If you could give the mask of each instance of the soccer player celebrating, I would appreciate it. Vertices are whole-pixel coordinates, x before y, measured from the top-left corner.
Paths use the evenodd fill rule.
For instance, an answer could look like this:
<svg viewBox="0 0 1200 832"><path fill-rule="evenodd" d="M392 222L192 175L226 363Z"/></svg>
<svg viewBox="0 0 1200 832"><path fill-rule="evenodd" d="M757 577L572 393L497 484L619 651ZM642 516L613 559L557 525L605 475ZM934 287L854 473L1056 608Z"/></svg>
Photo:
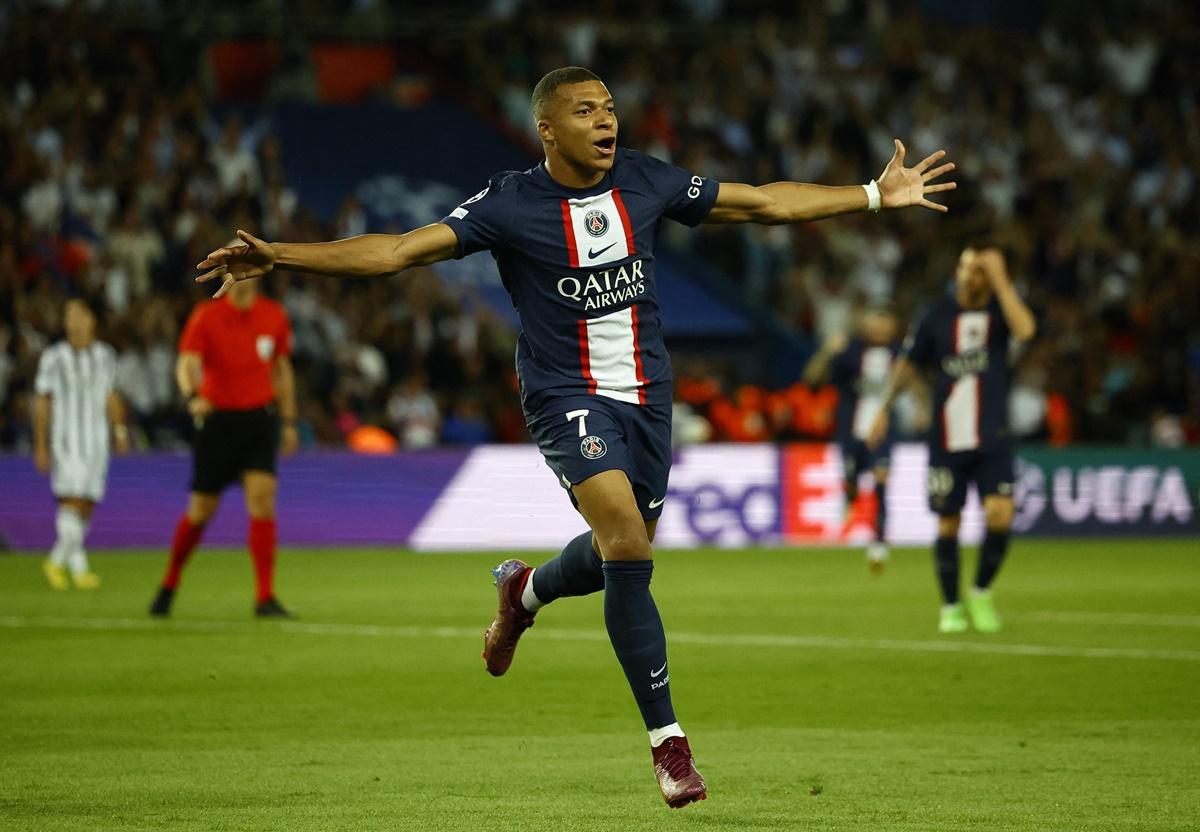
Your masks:
<svg viewBox="0 0 1200 832"><path fill-rule="evenodd" d="M667 805L678 807L706 797L706 789L672 707L664 629L650 592L653 536L665 497L671 457L671 378L655 289L654 248L663 217L694 226L701 222L782 224L859 211L915 205L945 211L926 197L955 186L930 182L953 168L938 151L913 168L905 168L902 143L878 180L864 186L829 187L783 182L760 187L718 183L617 145L618 121L611 95L599 78L586 69L571 66L548 73L534 88L531 106L546 159L526 172L504 172L441 221L397 236L367 235L329 243L272 245L239 230L241 245L217 249L198 267L207 271L196 280L223 279L218 295L241 280L264 275L276 267L327 275L375 276L490 249L520 317L517 364L526 421L547 462L592 530L569 542L559 556L535 570L514 559L494 569L500 608L484 635L485 668L496 677L508 671L518 641L541 607L559 598L603 591L606 628L649 732L655 771Z"/></svg>
<svg viewBox="0 0 1200 832"><path fill-rule="evenodd" d="M1007 427L1012 348L1033 338L1036 328L1034 316L1012 287L1002 254L996 249L965 248L958 261L954 293L939 300L921 320L894 369L871 432L870 443L878 447L887 433L888 411L898 392L911 382L919 370L934 373L934 418L929 437L928 497L931 509L939 516L934 562L943 601L938 628L943 633L964 632L970 621L979 632L996 632L1002 627L989 590L1007 552L1013 514L1014 447ZM958 530L969 484L974 483L983 503L986 527L973 587L966 599L966 613L960 603Z"/></svg>
<svg viewBox="0 0 1200 832"><path fill-rule="evenodd" d="M279 450L290 455L298 445L293 373L290 358L292 332L283 306L260 296L254 281L239 284L220 299L198 305L190 316L181 338L175 377L197 427L193 445L193 477L186 511L177 524L165 576L149 611L155 617L169 616L183 569L217 509L223 489L236 482L242 483L249 518L248 545L256 575L256 616L261 617L291 617L274 595L276 463Z"/></svg>
<svg viewBox="0 0 1200 832"><path fill-rule="evenodd" d="M119 453L127 452L130 443L121 400L114 390L115 354L110 346L96 339L96 316L82 299L71 299L64 306L65 339L46 349L41 356L35 381L34 426L34 457L38 471L50 474L52 491L58 504L56 519L57 540L42 568L49 583L56 591L68 589L68 578L78 589L97 589L101 583L99 577L90 570L84 542L94 506L104 498L109 460L110 424L113 444Z"/></svg>
<svg viewBox="0 0 1200 832"><path fill-rule="evenodd" d="M811 386L822 384L829 378L838 389L837 438L841 451L847 504L852 504L858 498L860 474L871 471L877 507L875 518L875 540L867 548L868 566L873 573L881 572L888 556L886 540L886 487L890 454L890 436L874 449L867 447L866 441L880 407L893 362L900 346L896 339L896 320L887 309L871 309L862 316L857 336L848 339L843 335L831 336L805 367L804 380Z"/></svg>

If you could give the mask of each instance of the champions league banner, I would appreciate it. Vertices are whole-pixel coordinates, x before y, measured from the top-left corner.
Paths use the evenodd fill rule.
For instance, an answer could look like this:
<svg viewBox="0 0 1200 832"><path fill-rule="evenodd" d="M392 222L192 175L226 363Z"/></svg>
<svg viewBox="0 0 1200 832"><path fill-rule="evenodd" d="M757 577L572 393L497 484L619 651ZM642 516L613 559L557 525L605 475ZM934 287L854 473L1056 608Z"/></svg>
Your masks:
<svg viewBox="0 0 1200 832"><path fill-rule="evenodd" d="M365 456L339 452L303 454L280 463L279 534L283 546L390 546L440 552L482 550L554 550L586 528L559 483L531 444ZM870 488L852 505L845 504L838 447L824 444L772 445L697 445L677 452L656 543L665 548L860 545L870 540L876 506ZM1200 536L1200 451L1066 450L1021 450L1014 487L1017 504L1015 532L1035 536ZM186 501L191 458L179 453L114 458L105 499L95 512L88 543L93 548L166 548ZM54 539L54 504L47 481L26 457L0 457L0 544L19 551L45 552ZM888 537L892 544L926 546L934 536L936 519L925 504L926 452L924 445L903 444L894 448L888 495ZM205 545L243 546L247 520L240 490L231 488L205 538ZM963 513L963 540L976 542L982 535L982 513L973 495Z"/></svg>

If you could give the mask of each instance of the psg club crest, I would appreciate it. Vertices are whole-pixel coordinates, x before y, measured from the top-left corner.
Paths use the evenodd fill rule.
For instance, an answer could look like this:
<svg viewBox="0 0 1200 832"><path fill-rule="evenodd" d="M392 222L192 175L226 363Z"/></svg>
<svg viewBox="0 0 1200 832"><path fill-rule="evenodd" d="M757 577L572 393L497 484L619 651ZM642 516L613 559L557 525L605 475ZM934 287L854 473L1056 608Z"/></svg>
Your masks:
<svg viewBox="0 0 1200 832"><path fill-rule="evenodd" d="M606 443L599 436L593 435L588 435L582 439L580 449L583 456L590 460L598 459L604 456L607 451Z"/></svg>
<svg viewBox="0 0 1200 832"><path fill-rule="evenodd" d="M591 210L586 213L584 217L584 225L587 232L591 236L599 238L605 235L609 228L609 221L606 215L600 210Z"/></svg>

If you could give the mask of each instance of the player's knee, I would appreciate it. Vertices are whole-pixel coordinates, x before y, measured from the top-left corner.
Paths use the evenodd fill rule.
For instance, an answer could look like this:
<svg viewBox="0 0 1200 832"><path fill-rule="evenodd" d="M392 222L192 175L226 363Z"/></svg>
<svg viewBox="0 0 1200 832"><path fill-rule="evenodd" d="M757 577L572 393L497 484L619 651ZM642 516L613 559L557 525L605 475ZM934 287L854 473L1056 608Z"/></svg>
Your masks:
<svg viewBox="0 0 1200 832"><path fill-rule="evenodd" d="M207 495L199 495L193 494L189 499L186 515L190 523L199 526L207 525L215 514L219 502L217 498Z"/></svg>
<svg viewBox="0 0 1200 832"><path fill-rule="evenodd" d="M881 488L886 487L888 476L888 469L876 469L874 473L874 478L876 486Z"/></svg>
<svg viewBox="0 0 1200 832"><path fill-rule="evenodd" d="M1007 531L1011 526L1014 515L1014 505L1012 499L1001 497L991 497L986 500L984 508L985 522L988 529L999 531Z"/></svg>
<svg viewBox="0 0 1200 832"><path fill-rule="evenodd" d="M623 523L600 538L601 550L604 560L630 561L637 560L648 560L652 558L652 551L646 527L640 522L635 523Z"/></svg>
<svg viewBox="0 0 1200 832"><path fill-rule="evenodd" d="M951 515L949 516L940 516L938 519L938 536L945 538L957 537L959 531L960 519L960 515Z"/></svg>

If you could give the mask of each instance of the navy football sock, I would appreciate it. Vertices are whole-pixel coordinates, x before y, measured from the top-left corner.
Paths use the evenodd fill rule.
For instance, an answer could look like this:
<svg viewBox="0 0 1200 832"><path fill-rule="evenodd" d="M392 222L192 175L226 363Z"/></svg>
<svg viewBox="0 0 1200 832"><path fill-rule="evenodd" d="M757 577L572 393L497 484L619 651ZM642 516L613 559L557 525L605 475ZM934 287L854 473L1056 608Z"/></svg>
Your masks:
<svg viewBox="0 0 1200 832"><path fill-rule="evenodd" d="M874 490L877 504L876 529L876 540L882 542L885 540L886 532L887 510L886 501L886 485L877 483Z"/></svg>
<svg viewBox="0 0 1200 832"><path fill-rule="evenodd" d="M983 590L989 587L997 574L1006 556L1010 537L1008 531L996 531L988 529L981 545L975 581L976 588Z"/></svg>
<svg viewBox="0 0 1200 832"><path fill-rule="evenodd" d="M957 604L959 599L959 546L957 537L938 537L935 542L935 565L942 596L945 604Z"/></svg>
<svg viewBox="0 0 1200 832"><path fill-rule="evenodd" d="M533 590L538 600L545 604L562 597L587 595L604 589L605 582L601 559L592 546L592 531L588 531L571 540L558 556L536 568L533 574Z"/></svg>
<svg viewBox="0 0 1200 832"><path fill-rule="evenodd" d="M616 654L624 670L648 731L677 722L670 699L665 634L660 617L650 592L653 561L607 561L602 566L605 582L604 612L606 626Z"/></svg>

